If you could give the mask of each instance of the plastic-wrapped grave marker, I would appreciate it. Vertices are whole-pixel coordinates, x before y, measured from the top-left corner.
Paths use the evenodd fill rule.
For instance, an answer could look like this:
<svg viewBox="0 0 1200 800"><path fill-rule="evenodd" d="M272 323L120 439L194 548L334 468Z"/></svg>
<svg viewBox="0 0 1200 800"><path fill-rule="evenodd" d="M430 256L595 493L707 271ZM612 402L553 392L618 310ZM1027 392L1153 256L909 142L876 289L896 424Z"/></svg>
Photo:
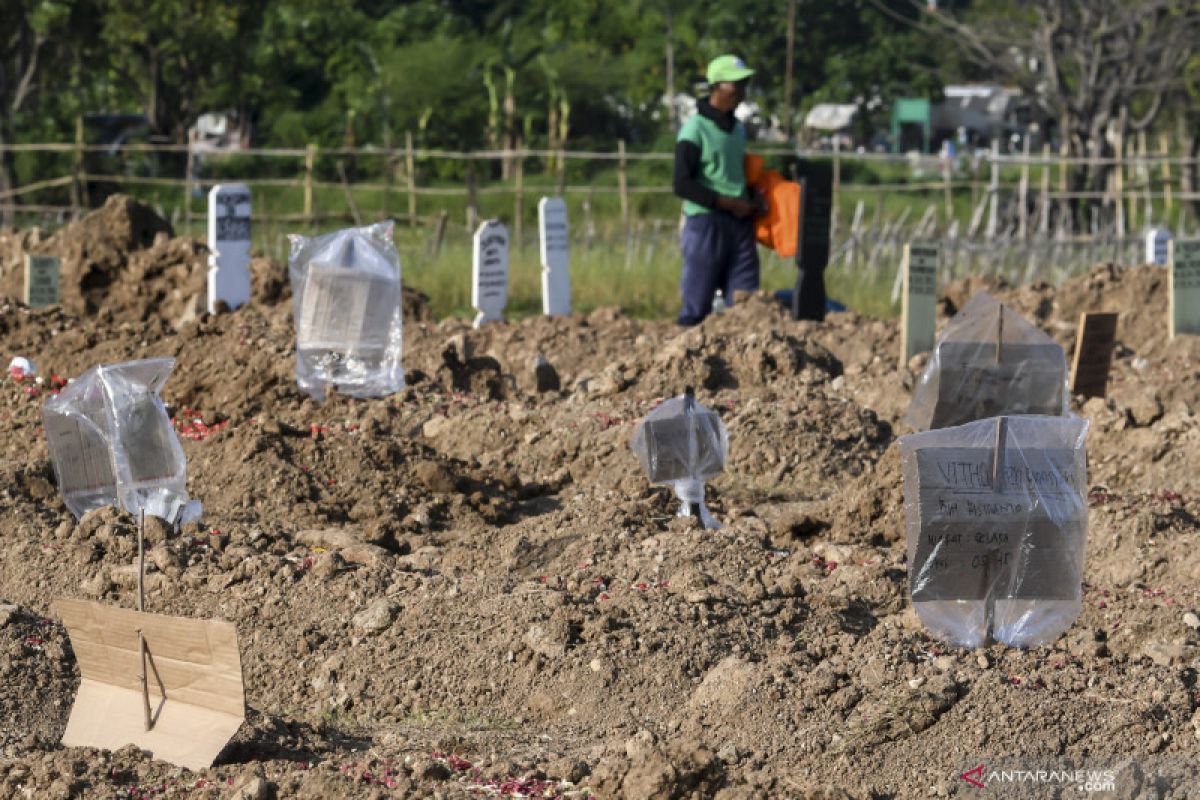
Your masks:
<svg viewBox="0 0 1200 800"><path fill-rule="evenodd" d="M173 522L186 521L199 515L198 503L189 503L186 487L186 458L159 394L175 363L166 357L91 368L43 406L44 424L52 463L66 505L77 518L91 510L113 504L135 515L141 511Z"/></svg>
<svg viewBox="0 0 1200 800"><path fill-rule="evenodd" d="M909 435L899 439L904 483L910 591L914 607L925 626L940 639L969 648L986 644L990 638L1015 646L1035 646L1054 640L1071 626L1081 611L1081 584L1086 546L1087 517L1085 441L1089 422L1075 417L1017 416L980 420L960 426Z"/></svg>
<svg viewBox="0 0 1200 800"><path fill-rule="evenodd" d="M1067 363L1063 349L1043 332L984 292L971 298L951 321L938 341L914 394L906 420L917 430L937 429L1004 414L1041 414L1059 416L1068 414Z"/></svg>
<svg viewBox="0 0 1200 800"><path fill-rule="evenodd" d="M631 445L652 484L671 484L682 504L678 516L699 516L706 528L715 529L721 527L709 512L704 502L704 482L720 474L724 468L728 451L728 431L716 413L696 403L690 387L684 394L666 401L648 415L636 428Z"/></svg>
<svg viewBox="0 0 1200 800"><path fill-rule="evenodd" d="M364 227L346 229L313 238L292 235L289 268L297 336L296 374L300 389L321 402L330 388L355 397L382 397L403 389L402 348L402 299L400 259L392 238L392 223L388 221Z"/></svg>

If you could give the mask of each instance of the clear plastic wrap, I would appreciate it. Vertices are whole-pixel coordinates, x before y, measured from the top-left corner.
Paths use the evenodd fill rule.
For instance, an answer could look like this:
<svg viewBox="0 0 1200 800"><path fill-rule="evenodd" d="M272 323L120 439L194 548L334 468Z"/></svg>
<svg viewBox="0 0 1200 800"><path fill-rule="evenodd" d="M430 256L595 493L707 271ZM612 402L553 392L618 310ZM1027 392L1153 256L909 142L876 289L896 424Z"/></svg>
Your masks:
<svg viewBox="0 0 1200 800"><path fill-rule="evenodd" d="M904 487L910 593L915 610L925 626L940 639L960 646L978 647L993 639L1015 646L1030 647L1051 642L1071 626L1082 610L1081 591L1088 517L1085 443L1089 422L1076 417L1016 416L980 420L960 426L907 435L899 440Z"/></svg>
<svg viewBox="0 0 1200 800"><path fill-rule="evenodd" d="M723 472L728 452L728 431L716 413L696 403L693 394L689 391L663 402L636 427L631 445L651 483L672 485L681 505L679 516L699 516L706 528L715 529L721 527L709 512L704 502L704 482Z"/></svg>
<svg viewBox="0 0 1200 800"><path fill-rule="evenodd" d="M1063 349L1049 336L985 292L973 296L951 321L937 342L914 394L906 420L916 431L937 429L1004 414L1039 414L1062 416L1067 414L1069 401L1067 360Z"/></svg>
<svg viewBox="0 0 1200 800"><path fill-rule="evenodd" d="M199 504L189 500L186 490L186 458L159 393L174 366L174 359L160 358L94 367L73 381L43 406L44 423L52 464L67 507L77 517L102 506L116 505L135 515L142 511L174 523L199 516Z"/></svg>
<svg viewBox="0 0 1200 800"><path fill-rule="evenodd" d="M402 346L402 300L400 259L392 238L391 220L364 227L345 229L317 237L292 236L289 269L297 337L296 372L300 389L321 402L330 388L355 397L382 397L403 389Z"/></svg>

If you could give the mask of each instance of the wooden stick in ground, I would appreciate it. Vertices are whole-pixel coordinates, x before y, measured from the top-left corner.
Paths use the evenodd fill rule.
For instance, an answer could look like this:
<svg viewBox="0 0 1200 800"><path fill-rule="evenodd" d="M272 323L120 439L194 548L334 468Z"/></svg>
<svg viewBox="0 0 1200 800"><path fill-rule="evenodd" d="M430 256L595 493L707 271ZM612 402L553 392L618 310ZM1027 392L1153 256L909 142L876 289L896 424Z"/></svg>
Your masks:
<svg viewBox="0 0 1200 800"><path fill-rule="evenodd" d="M992 488L995 493L1002 494L1005 487L1003 474L1007 431L1007 418L1002 416L996 418L992 471ZM995 587L991 585L996 551L990 551L985 564L983 580L986 589L985 612L985 622L986 628L985 643L992 643L995 614Z"/></svg>
<svg viewBox="0 0 1200 800"><path fill-rule="evenodd" d="M138 632L140 667L141 671L140 678L144 707L144 727L147 732L151 729L151 712L148 689L147 674L147 650L144 636L140 628ZM137 578L138 596L138 612L144 612L144 543L145 513L144 508L140 514L137 545L138 553L138 574Z"/></svg>
<svg viewBox="0 0 1200 800"><path fill-rule="evenodd" d="M998 309L998 317L996 341L995 354L995 360L998 365L1002 360L1003 336L1003 324L1004 308L1003 304L999 304Z"/></svg>

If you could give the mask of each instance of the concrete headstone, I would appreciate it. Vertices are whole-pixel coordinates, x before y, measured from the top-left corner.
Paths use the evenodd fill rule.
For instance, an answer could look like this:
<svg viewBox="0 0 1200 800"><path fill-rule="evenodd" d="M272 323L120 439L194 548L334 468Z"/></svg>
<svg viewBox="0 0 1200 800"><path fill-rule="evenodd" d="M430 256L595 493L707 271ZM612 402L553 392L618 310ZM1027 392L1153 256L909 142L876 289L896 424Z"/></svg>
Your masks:
<svg viewBox="0 0 1200 800"><path fill-rule="evenodd" d="M231 310L249 301L251 297L250 260L251 238L251 197L249 188L242 184L218 184L210 191L208 201L208 244L210 249L207 298L208 313L216 313L218 302L224 302Z"/></svg>
<svg viewBox="0 0 1200 800"><path fill-rule="evenodd" d="M30 308L41 308L59 303L60 269L60 259L56 256L34 255L26 255L25 268L24 301Z"/></svg>
<svg viewBox="0 0 1200 800"><path fill-rule="evenodd" d="M1165 228L1155 228L1147 231L1145 237L1145 263L1166 266L1168 262L1168 244L1172 238L1172 232Z"/></svg>
<svg viewBox="0 0 1200 800"><path fill-rule="evenodd" d="M486 322L502 320L507 301L509 260L509 235L507 227L498 220L488 220L481 224L474 235L473 242L472 305L479 312L474 322L476 329Z"/></svg>
<svg viewBox="0 0 1200 800"><path fill-rule="evenodd" d="M566 205L562 198L543 197L539 203L539 234L542 271L543 309L545 315L569 315L571 311L571 291L569 269L569 249L568 222Z"/></svg>

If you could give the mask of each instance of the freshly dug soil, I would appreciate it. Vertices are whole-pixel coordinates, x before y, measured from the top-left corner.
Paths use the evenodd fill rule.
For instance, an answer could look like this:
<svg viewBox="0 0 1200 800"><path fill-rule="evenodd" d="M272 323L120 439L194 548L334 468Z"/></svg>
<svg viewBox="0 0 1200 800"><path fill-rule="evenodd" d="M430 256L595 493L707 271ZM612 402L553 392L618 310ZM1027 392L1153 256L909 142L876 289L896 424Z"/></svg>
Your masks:
<svg viewBox="0 0 1200 800"><path fill-rule="evenodd" d="M1069 348L1080 310L1122 310L1110 397L1073 405L1092 425L1088 443L1091 512L1083 616L1057 643L1027 652L995 645L972 653L944 646L923 631L908 602L898 435L923 358L898 367L898 324L844 313L819 324L794 322L766 296L753 296L691 331L607 309L567 318L532 318L473 330L463 319L434 320L418 293L405 293L405 364L410 386L397 396L366 401L336 396L319 406L296 389L291 302L284 265L256 258L253 302L227 315L202 313L206 251L132 200L114 196L103 209L47 238L34 231L0 233L0 289L15 299L25 251L63 256L63 306L36 311L0 298L0 357L30 357L43 381L3 379L0 399L0 797L582 797L625 798L932 797L972 792L959 775L979 763L1018 758L1046 769L1069 761L1110 768L1132 758L1143 767L1144 783L1113 796L1195 797L1199 729L1200 523L1200 344L1194 336L1166 341L1166 273L1155 267L1102 267L1062 287L987 287ZM39 409L58 381L100 363L167 355L178 361L164 393L188 457L190 493L205 504L203 522L151 538L146 607L155 612L233 621L240 632L248 721L214 767L194 773L148 759L130 746L112 754L58 745L80 680L69 638L50 608L54 597L86 597L133 608L135 530L129 517L109 508L76 522L62 504L48 459ZM638 419L688 385L730 428L730 465L708 488L709 506L725 528L706 532L679 518L669 490L648 486L627 443ZM981 286L973 281L946 288L944 314Z"/></svg>

